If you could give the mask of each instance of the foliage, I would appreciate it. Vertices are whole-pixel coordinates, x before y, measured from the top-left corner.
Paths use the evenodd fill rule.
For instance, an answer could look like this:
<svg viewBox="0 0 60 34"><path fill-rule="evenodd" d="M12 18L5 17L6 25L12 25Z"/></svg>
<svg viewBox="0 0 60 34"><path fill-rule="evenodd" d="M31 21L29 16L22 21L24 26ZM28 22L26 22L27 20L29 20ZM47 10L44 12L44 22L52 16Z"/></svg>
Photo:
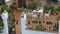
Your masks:
<svg viewBox="0 0 60 34"><path fill-rule="evenodd" d="M2 19L0 15L0 33L4 32L2 31L4 27L3 24L4 26Z"/></svg>
<svg viewBox="0 0 60 34"><path fill-rule="evenodd" d="M44 6L44 10L46 11L50 10L54 11L55 6L54 8L54 6L50 6L47 4L45 5Z"/></svg>
<svg viewBox="0 0 60 34"><path fill-rule="evenodd" d="M10 24L9 28L10 33L14 27L15 26L11 25Z"/></svg>
<svg viewBox="0 0 60 34"><path fill-rule="evenodd" d="M2 13L4 10L7 10L8 13L12 15L10 17L12 17L12 19L11 18L8 18L12 20L12 24L9 25L9 31L12 31L12 28L14 28L16 26L14 25L14 20L12 20L12 19L14 19L13 15L14 15L14 3L8 8L6 4L2 4Z"/></svg>
<svg viewBox="0 0 60 34"><path fill-rule="evenodd" d="M2 4L2 12L4 12L4 10L7 10L7 12L12 14L14 11L14 9L10 7L8 8L6 4Z"/></svg>
<svg viewBox="0 0 60 34"><path fill-rule="evenodd" d="M3 21L0 15L0 26L3 27Z"/></svg>
<svg viewBox="0 0 60 34"><path fill-rule="evenodd" d="M54 9L56 13L57 11L58 15L58 19L60 19L60 6L59 6L55 8Z"/></svg>
<svg viewBox="0 0 60 34"><path fill-rule="evenodd" d="M2 13L4 10L8 10L8 8L6 4L2 4Z"/></svg>
<svg viewBox="0 0 60 34"><path fill-rule="evenodd" d="M60 12L58 15L58 21L60 18Z"/></svg>
<svg viewBox="0 0 60 34"><path fill-rule="evenodd" d="M9 31L12 31L13 28L15 28L15 20L12 20L14 21L10 24L9 29Z"/></svg>
<svg viewBox="0 0 60 34"><path fill-rule="evenodd" d="M32 2L31 5L28 6L27 9L32 10L36 8L36 3L34 2Z"/></svg>
<svg viewBox="0 0 60 34"><path fill-rule="evenodd" d="M2 12L5 10L7 10L7 12L11 13L15 12L14 11L15 0L11 5L9 8L4 2L2 5Z"/></svg>
<svg viewBox="0 0 60 34"><path fill-rule="evenodd" d="M44 10L47 11L49 10L49 6L48 5L44 5Z"/></svg>
<svg viewBox="0 0 60 34"><path fill-rule="evenodd" d="M39 7L40 7L40 3L38 2L34 2L33 0L29 0L31 1L31 4L29 6L25 7L30 10L33 10Z"/></svg>
<svg viewBox="0 0 60 34"><path fill-rule="evenodd" d="M56 9L57 12L60 13L60 7L59 5Z"/></svg>
<svg viewBox="0 0 60 34"><path fill-rule="evenodd" d="M14 9L14 6L16 2L14 1L16 0L14 0L10 7L8 8Z"/></svg>
<svg viewBox="0 0 60 34"><path fill-rule="evenodd" d="M11 14L8 18L10 23L9 24L9 31L12 31L13 28L15 28L15 18L13 14Z"/></svg>
<svg viewBox="0 0 60 34"><path fill-rule="evenodd" d="M9 11L7 12L13 14L14 13L14 9L12 8L10 8L6 11Z"/></svg>
<svg viewBox="0 0 60 34"><path fill-rule="evenodd" d="M54 6L50 6L50 8L49 9L53 11L54 11Z"/></svg>
<svg viewBox="0 0 60 34"><path fill-rule="evenodd" d="M42 31L46 29L41 25L40 25L36 27L37 30L41 30Z"/></svg>
<svg viewBox="0 0 60 34"><path fill-rule="evenodd" d="M59 26L55 27L54 27L53 31L59 32L58 31L57 27Z"/></svg>

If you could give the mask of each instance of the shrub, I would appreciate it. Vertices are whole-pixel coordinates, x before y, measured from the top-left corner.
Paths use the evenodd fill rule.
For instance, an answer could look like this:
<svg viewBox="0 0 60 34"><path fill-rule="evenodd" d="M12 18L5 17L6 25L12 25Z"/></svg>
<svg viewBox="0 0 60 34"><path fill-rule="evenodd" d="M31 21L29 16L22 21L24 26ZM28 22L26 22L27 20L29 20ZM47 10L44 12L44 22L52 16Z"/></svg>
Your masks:
<svg viewBox="0 0 60 34"><path fill-rule="evenodd" d="M44 31L46 29L41 25L40 25L36 27L36 30L39 30Z"/></svg>
<svg viewBox="0 0 60 34"><path fill-rule="evenodd" d="M4 32L2 31L4 27L3 24L4 26L2 19L0 15L0 33Z"/></svg>

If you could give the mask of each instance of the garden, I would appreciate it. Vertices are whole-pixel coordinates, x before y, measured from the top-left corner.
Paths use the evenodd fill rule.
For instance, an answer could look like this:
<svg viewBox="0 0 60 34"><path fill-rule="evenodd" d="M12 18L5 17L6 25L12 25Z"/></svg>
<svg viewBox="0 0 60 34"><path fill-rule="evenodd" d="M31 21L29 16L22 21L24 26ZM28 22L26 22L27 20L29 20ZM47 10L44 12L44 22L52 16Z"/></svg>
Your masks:
<svg viewBox="0 0 60 34"><path fill-rule="evenodd" d="M3 2L1 8L1 13L4 12L5 9L8 13L8 24L9 30L9 34L11 34L11 32L14 32L15 34L15 24L16 26L15 21L14 10L14 8L12 4L11 7L8 8L8 7L5 2ZM0 33L3 33L4 27L3 21L1 17L1 14L0 17Z"/></svg>
<svg viewBox="0 0 60 34"><path fill-rule="evenodd" d="M2 13L4 10L8 10L7 11L9 14L9 19L8 17L9 23L9 32L16 31L14 30L15 28L15 23L14 10L14 3L15 5L14 1L11 6L8 8L6 4L3 2L2 7ZM46 5L43 6L45 12L51 10L52 14L51 12L52 15L57 15L58 17L57 16L58 20L57 18L58 22L60 19L60 6L58 6L56 7L51 5L50 7L47 3ZM40 8L41 8L41 3L37 2L36 2L31 1L31 4L25 8L22 6L19 8L28 9L28 11L33 12L31 11L36 10ZM31 27L31 29L36 30L41 30L42 31L46 29L42 26L40 25L38 26L36 26L36 28ZM2 32L4 27L3 25L4 25L2 21L1 15L0 17L0 32ZM56 32L57 31L58 31L57 27L54 27Z"/></svg>
<svg viewBox="0 0 60 34"><path fill-rule="evenodd" d="M51 10L51 14L50 15L53 15L57 17L57 19L56 20L58 21L57 24L60 21L60 6L58 6L56 7L56 5L55 6L51 4L49 5L49 4L47 4L42 7L44 8L44 14L45 12L49 12L49 10ZM37 4L36 2L33 2L31 3L32 4L26 7L28 10L30 10L29 12L32 12L33 10L37 10L38 9L39 10L39 8L41 8L41 4L39 3L39 6ZM32 30L40 30L40 31L44 31L46 29L42 25L36 26L35 28L34 26L31 26L30 29L32 29ZM58 27L59 25L55 27L55 26L53 31L58 32L58 28L60 28ZM40 7L38 8L38 7ZM38 7L37 7L38 6ZM28 26L28 25L27 25Z"/></svg>

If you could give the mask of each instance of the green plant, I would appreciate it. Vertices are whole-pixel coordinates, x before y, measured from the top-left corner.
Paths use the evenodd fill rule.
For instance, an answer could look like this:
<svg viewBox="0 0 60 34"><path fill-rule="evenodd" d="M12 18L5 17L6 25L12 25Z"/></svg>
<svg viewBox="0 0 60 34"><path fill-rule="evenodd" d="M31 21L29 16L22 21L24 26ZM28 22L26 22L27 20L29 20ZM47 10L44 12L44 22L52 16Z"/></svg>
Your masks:
<svg viewBox="0 0 60 34"><path fill-rule="evenodd" d="M8 8L7 12L8 10L8 13L13 14L14 13L14 9L12 8Z"/></svg>
<svg viewBox="0 0 60 34"><path fill-rule="evenodd" d="M30 0L31 2L32 3L28 6L26 8L30 10L33 10L39 7L40 7L41 4L39 2L35 2L31 0Z"/></svg>
<svg viewBox="0 0 60 34"><path fill-rule="evenodd" d="M2 31L4 27L3 21L1 17L0 15L0 33L4 32Z"/></svg>
<svg viewBox="0 0 60 34"><path fill-rule="evenodd" d="M57 27L59 26L55 27L54 27L53 31L59 32L58 31Z"/></svg>
<svg viewBox="0 0 60 34"><path fill-rule="evenodd" d="M23 5L19 7L24 9L24 6Z"/></svg>
<svg viewBox="0 0 60 34"><path fill-rule="evenodd" d="M9 31L11 32L14 27L15 29L15 20L14 16L10 16L12 17L9 17L9 19L11 23L9 25Z"/></svg>
<svg viewBox="0 0 60 34"><path fill-rule="evenodd" d="M3 1L4 3L3 2L1 9L2 7L2 12L5 10L7 10L7 12L12 13L14 12L14 8L15 2L14 0L10 7L8 7L5 3L5 1Z"/></svg>
<svg viewBox="0 0 60 34"><path fill-rule="evenodd" d="M46 29L41 25L40 25L36 27L36 30L39 30L44 31Z"/></svg>
<svg viewBox="0 0 60 34"><path fill-rule="evenodd" d="M8 8L6 4L2 4L2 8L1 6L2 10L3 13L4 10L8 10Z"/></svg>
<svg viewBox="0 0 60 34"><path fill-rule="evenodd" d="M58 20L60 20L60 12L58 15Z"/></svg>
<svg viewBox="0 0 60 34"><path fill-rule="evenodd" d="M54 9L59 13L60 13L60 6L58 6L58 7Z"/></svg>
<svg viewBox="0 0 60 34"><path fill-rule="evenodd" d="M49 6L48 5L44 5L44 10L47 11L49 10Z"/></svg>
<svg viewBox="0 0 60 34"><path fill-rule="evenodd" d="M54 11L54 6L50 6L50 8L49 9L53 11Z"/></svg>
<svg viewBox="0 0 60 34"><path fill-rule="evenodd" d="M54 6L50 6L47 4L45 5L44 6L44 10L47 11L51 10L54 11L55 9L55 7Z"/></svg>
<svg viewBox="0 0 60 34"><path fill-rule="evenodd" d="M14 5L16 4L15 0L14 0L10 7L8 8L14 9Z"/></svg>
<svg viewBox="0 0 60 34"><path fill-rule="evenodd" d="M60 6L59 6L55 8L54 9L57 14L58 12L58 21L60 18Z"/></svg>
<svg viewBox="0 0 60 34"><path fill-rule="evenodd" d="M14 27L15 29L15 22L12 22L9 27L9 31L11 32Z"/></svg>
<svg viewBox="0 0 60 34"><path fill-rule="evenodd" d="M14 27L10 25L9 28L10 33Z"/></svg>
<svg viewBox="0 0 60 34"><path fill-rule="evenodd" d="M0 19L0 27L3 27L3 23Z"/></svg>
<svg viewBox="0 0 60 34"><path fill-rule="evenodd" d="M3 27L3 21L0 15L0 27Z"/></svg>
<svg viewBox="0 0 60 34"><path fill-rule="evenodd" d="M16 0L14 0L10 7L8 8L8 12L12 14L14 13L14 7L16 3Z"/></svg>
<svg viewBox="0 0 60 34"><path fill-rule="evenodd" d="M8 8L6 4L2 4L2 12L4 12L4 10L7 10L7 12L13 14L14 12L14 7L13 6Z"/></svg>

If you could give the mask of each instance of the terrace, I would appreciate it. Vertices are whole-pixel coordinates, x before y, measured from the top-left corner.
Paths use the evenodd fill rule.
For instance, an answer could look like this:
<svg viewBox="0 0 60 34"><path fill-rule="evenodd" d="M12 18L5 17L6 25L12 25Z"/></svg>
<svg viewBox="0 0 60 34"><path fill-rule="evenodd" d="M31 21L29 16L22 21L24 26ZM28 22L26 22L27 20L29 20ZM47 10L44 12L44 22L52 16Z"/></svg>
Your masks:
<svg viewBox="0 0 60 34"><path fill-rule="evenodd" d="M28 12L25 13L27 14L27 19L28 20L27 23L28 25L27 25L30 29L32 28L32 30L35 30L35 26L37 28L37 30L40 30L43 31L43 30L46 30L45 27L47 28L47 31L50 31L50 27L51 29L53 28L51 26L54 26L55 27L55 25L56 25L56 27L58 26L56 24L59 19L59 17L60 15L59 14L60 14L60 8L58 7L59 5L58 5L57 8L54 8L52 7L52 8L49 7L53 4L51 4L50 6L45 6L45 7L43 6L44 7L44 10L41 9L41 10L38 9L37 11L36 8L41 7L41 2L37 2L35 3L35 2L30 3L32 4L26 7L26 8L23 7L23 6L22 7L19 7L19 10L18 11L14 11L14 6L15 6L14 1L12 5L7 9L6 6L4 5L2 7L4 11L5 9L8 10L9 14L11 17L9 17L9 21L10 23L9 23L11 26L9 26L10 29L12 29L10 30L10 34L11 34L12 30L15 32L16 31L16 34L18 33L19 34L21 33L21 28L20 28L21 27L20 18L21 18L20 14L22 11L20 11L21 9L20 8L24 8L24 9L22 9L23 11L24 9L28 9ZM19 23L16 26L15 19L19 21L17 21ZM21 4L24 5L24 3L23 2L19 5L20 6ZM54 10L51 13L50 10ZM57 31L57 28L54 31ZM35 19L36 16L38 17ZM18 4L20 3L20 0ZM58 15L56 13L58 13ZM42 16L41 18L40 16ZM32 25L34 26L32 27ZM39 25L38 27L37 25ZM13 6L11 7L11 6ZM28 13L28 12L30 12ZM15 13L17 13L15 14ZM16 15L14 16L14 15ZM37 18L39 18L37 19ZM12 21L12 20L14 20ZM3 26L1 25L1 26ZM18 32L18 31L20 31ZM25 1L24 1L25 2ZM9 4L9 3L8 3ZM22 3L23 3L23 4ZM56 6L56 5L55 5ZM52 8L53 8L53 9ZM13 9L13 10L12 9ZM35 10L35 11L34 10ZM46 11L46 12L45 12ZM36 13L37 12L37 13ZM57 17L58 17L58 18ZM52 22L51 22L52 21ZM14 24L15 24L15 25ZM37 27L36 26L37 26ZM44 26L44 27L43 27ZM10 28L11 27L11 28ZM30 28L31 27L31 28ZM16 29L16 30L15 30Z"/></svg>

